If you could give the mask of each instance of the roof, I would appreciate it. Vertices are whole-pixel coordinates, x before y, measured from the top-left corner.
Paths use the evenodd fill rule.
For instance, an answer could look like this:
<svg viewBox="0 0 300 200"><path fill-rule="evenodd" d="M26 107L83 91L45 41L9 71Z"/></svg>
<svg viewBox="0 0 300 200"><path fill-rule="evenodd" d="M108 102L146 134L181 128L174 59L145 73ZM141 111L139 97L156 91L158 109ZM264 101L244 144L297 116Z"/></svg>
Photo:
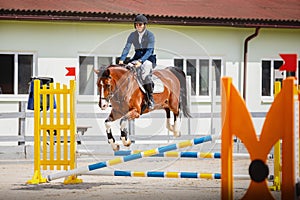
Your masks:
<svg viewBox="0 0 300 200"><path fill-rule="evenodd" d="M148 17L150 22L161 24L196 25L239 26L268 27L285 27L300 28L300 0L274 0L270 1L260 0L251 0L247 1L235 0L173 0L153 0L149 1L139 0L53 0L0 0L0 19L37 20L60 20L83 21L102 21L131 22L135 15L139 13L143 13Z"/></svg>

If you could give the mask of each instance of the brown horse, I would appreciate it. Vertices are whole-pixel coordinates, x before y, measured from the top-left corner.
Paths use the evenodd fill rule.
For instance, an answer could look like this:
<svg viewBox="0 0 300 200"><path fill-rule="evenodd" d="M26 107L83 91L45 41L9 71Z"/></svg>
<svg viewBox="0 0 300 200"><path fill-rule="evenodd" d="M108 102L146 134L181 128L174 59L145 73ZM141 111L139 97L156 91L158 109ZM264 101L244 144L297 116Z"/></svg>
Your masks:
<svg viewBox="0 0 300 200"><path fill-rule="evenodd" d="M120 118L121 139L124 146L130 146L131 142L127 136L126 121L141 117L139 115L153 111L148 109L145 95L139 87L136 75L138 74L128 69L124 66L115 65L111 65L106 67L102 67L99 71L97 85L100 96L99 101L99 107L103 110L107 108L110 102L112 107L111 112L105 122L106 130L108 141L112 146L115 151L119 150L119 145L115 143L115 140L112 134L111 127L111 123ZM156 93L153 95L155 103L154 110L161 109L165 109L167 118L166 127L173 132L175 137L180 136L178 118L181 109L185 117L191 117L187 105L187 94L185 73L177 67L169 67L164 69L154 70L153 74L157 76L164 84L164 90L160 93ZM171 126L170 119L170 111L172 111L174 115L174 124Z"/></svg>

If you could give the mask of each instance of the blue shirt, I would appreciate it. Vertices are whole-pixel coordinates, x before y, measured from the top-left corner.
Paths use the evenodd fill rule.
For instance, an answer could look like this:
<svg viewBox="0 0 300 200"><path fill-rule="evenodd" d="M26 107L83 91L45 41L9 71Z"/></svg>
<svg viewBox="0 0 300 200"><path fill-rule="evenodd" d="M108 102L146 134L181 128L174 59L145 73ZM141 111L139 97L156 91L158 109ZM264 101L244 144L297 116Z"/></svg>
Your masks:
<svg viewBox="0 0 300 200"><path fill-rule="evenodd" d="M135 49L135 53L133 57L129 60L131 61L136 60L140 60L143 62L142 63L147 60L151 61L155 66L156 62L156 57L154 54L154 50L155 38L153 33L147 30L145 30L145 33L144 33L140 44L139 41L139 35L137 31L132 32L128 37L127 41L122 53L120 60L124 61L126 58L130 50L131 46L132 45L133 45Z"/></svg>

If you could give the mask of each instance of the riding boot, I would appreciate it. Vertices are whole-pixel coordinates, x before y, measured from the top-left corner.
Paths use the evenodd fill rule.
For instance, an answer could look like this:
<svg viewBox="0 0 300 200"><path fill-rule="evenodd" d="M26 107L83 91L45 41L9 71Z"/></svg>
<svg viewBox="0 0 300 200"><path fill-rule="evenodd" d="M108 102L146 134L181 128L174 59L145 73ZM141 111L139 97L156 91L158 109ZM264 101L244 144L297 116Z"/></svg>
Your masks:
<svg viewBox="0 0 300 200"><path fill-rule="evenodd" d="M149 110L153 110L154 108L154 106L155 102L154 104L153 93L153 83L148 83L144 85L144 87L147 93L146 95L147 95L148 102L148 106Z"/></svg>

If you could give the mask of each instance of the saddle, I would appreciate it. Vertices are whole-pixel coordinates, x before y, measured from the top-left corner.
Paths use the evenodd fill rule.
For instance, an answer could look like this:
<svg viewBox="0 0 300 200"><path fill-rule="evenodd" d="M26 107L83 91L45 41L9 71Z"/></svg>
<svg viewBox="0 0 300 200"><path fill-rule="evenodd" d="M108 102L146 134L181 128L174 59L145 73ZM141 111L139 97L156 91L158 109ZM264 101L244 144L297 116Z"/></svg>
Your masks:
<svg viewBox="0 0 300 200"><path fill-rule="evenodd" d="M153 93L162 93L164 90L164 84L161 80L160 78L153 74L152 75L151 79L154 85ZM135 77L139 86L139 87L144 94L146 94L146 92L143 86L143 80L141 79L141 75L138 74L141 73L139 69L138 71L134 66L128 65L125 67L130 70L132 72L136 74Z"/></svg>

